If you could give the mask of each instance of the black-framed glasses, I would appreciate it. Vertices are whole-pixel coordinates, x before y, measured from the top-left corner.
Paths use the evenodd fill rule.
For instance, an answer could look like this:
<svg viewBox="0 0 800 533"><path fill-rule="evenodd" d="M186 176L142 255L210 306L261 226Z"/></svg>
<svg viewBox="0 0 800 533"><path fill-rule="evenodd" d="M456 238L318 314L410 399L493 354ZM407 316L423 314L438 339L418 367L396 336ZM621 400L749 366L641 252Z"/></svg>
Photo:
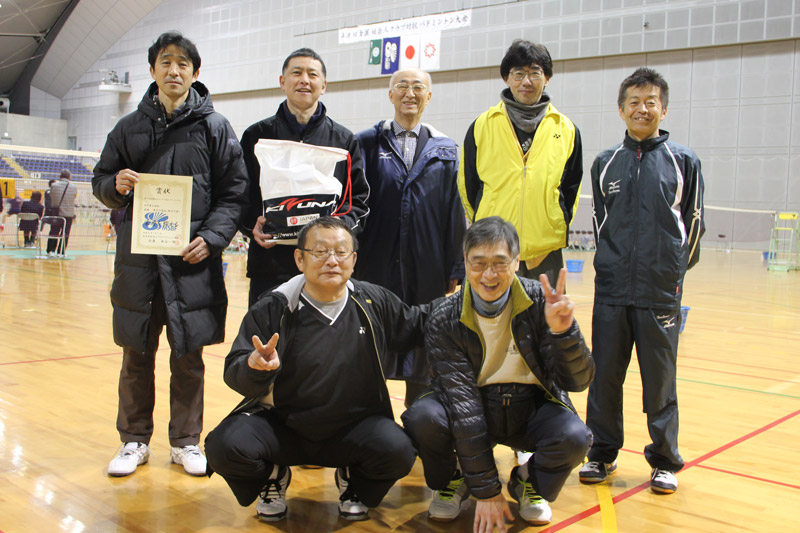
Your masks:
<svg viewBox="0 0 800 533"><path fill-rule="evenodd" d="M467 263L469 266L471 272L476 273L483 273L488 267L495 273L504 273L510 270L511 265L514 260L502 260L488 261L483 259L471 260L467 259Z"/></svg>
<svg viewBox="0 0 800 533"><path fill-rule="evenodd" d="M344 262L354 254L354 250L334 249L315 250L309 249L301 249L299 250L309 253L316 261L321 263L326 261L332 254L339 263Z"/></svg>
<svg viewBox="0 0 800 533"><path fill-rule="evenodd" d="M532 81L538 81L545 75L541 69L534 69L529 71L521 70L515 70L510 73L510 77L515 81L519 82L525 79L526 77Z"/></svg>
<svg viewBox="0 0 800 533"><path fill-rule="evenodd" d="M416 96L421 96L428 92L428 88L423 84L416 84L410 85L407 83L398 83L393 86L394 89L398 91L402 94L405 94L410 88Z"/></svg>

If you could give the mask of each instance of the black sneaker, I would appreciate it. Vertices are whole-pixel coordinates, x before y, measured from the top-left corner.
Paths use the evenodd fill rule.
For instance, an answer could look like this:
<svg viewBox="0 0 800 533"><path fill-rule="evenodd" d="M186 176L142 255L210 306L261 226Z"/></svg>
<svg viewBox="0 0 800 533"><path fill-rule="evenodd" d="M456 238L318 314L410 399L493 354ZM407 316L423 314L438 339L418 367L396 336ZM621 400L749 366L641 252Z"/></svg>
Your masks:
<svg viewBox="0 0 800 533"><path fill-rule="evenodd" d="M607 463L596 461L589 461L579 470L579 482L586 484L595 484L605 481L607 477L615 472L617 468L617 462Z"/></svg>
<svg viewBox="0 0 800 533"><path fill-rule="evenodd" d="M348 468L344 467L336 468L335 477L335 482L340 494L338 508L340 516L347 520L354 521L367 520L368 507L359 500L349 482L349 473Z"/></svg>
<svg viewBox="0 0 800 533"><path fill-rule="evenodd" d="M286 491L291 481L291 469L285 466L279 467L276 464L273 469L273 473L267 481L259 496L256 508L258 518L263 521L270 522L279 521L286 517L287 511L287 506L285 498Z"/></svg>

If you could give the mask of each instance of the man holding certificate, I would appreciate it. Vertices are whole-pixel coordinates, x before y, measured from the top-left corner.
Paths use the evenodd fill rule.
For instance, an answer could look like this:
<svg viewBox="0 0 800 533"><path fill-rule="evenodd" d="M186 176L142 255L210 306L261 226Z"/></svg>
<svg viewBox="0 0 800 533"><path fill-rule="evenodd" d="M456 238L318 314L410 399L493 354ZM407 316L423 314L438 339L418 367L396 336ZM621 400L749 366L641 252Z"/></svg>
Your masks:
<svg viewBox="0 0 800 533"><path fill-rule="evenodd" d="M153 82L136 110L120 120L109 135L92 179L93 194L110 209L128 207L118 232L114 282L111 289L114 341L123 348L117 427L123 444L107 471L112 476L127 476L148 460L155 398L154 367L160 333L165 324L171 349L170 415L169 434L172 461L193 475L205 475L206 461L198 445L202 428L204 375L203 346L223 342L227 302L220 255L234 236L246 203L246 171L240 146L228 121L214 110L208 89L197 81L201 60L195 45L176 31L162 34L147 52Z"/></svg>

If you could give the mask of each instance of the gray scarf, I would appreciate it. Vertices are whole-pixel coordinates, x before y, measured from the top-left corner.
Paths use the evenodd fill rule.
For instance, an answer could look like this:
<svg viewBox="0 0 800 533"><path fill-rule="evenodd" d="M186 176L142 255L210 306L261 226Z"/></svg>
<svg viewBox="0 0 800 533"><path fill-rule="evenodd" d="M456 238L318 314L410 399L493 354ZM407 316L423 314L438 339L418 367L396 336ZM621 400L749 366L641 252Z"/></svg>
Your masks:
<svg viewBox="0 0 800 533"><path fill-rule="evenodd" d="M470 287L472 298L473 307L478 314L484 317L491 318L499 316L502 312L509 300L510 294L510 286L500 298L493 302L488 302L482 299L472 287Z"/></svg>
<svg viewBox="0 0 800 533"><path fill-rule="evenodd" d="M521 104L515 101L509 87L501 91L501 100L506 104L506 108L513 125L517 128L528 133L533 133L536 129L544 116L550 101L549 95L543 91L541 98L536 104L530 105Z"/></svg>

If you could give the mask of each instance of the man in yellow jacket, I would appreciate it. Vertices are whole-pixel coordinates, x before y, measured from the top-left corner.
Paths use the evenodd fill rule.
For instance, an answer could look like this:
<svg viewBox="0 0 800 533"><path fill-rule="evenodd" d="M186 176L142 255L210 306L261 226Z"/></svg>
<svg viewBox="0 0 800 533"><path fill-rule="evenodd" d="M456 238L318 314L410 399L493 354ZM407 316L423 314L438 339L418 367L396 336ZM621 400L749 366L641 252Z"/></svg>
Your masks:
<svg viewBox="0 0 800 533"><path fill-rule="evenodd" d="M521 246L519 275L535 279L543 272L553 281L564 264L561 249L568 245L568 229L577 205L583 169L580 132L576 126L553 106L545 89L553 74L551 56L545 46L522 40L514 40L501 62L501 75L507 86L501 93L501 102L480 115L469 128L464 141L459 169L458 186L467 217L473 222L489 216L499 216L513 224L518 232Z"/></svg>

